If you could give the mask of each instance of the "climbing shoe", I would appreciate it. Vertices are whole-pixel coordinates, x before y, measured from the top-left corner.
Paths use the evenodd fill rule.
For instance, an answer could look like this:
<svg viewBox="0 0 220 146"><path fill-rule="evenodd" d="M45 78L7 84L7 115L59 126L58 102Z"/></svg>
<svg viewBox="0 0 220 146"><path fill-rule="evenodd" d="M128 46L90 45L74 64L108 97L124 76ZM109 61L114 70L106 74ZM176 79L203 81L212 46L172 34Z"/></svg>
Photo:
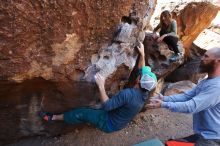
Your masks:
<svg viewBox="0 0 220 146"><path fill-rule="evenodd" d="M52 115L52 113L40 111L39 114L39 115L43 120L48 122L52 122L53 113Z"/></svg>

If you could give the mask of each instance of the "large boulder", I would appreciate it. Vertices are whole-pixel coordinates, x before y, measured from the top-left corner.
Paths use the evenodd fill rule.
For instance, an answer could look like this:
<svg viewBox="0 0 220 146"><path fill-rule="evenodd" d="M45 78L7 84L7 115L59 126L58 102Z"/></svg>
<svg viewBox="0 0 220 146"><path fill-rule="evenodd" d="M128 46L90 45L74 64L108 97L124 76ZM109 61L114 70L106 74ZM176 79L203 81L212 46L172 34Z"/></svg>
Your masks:
<svg viewBox="0 0 220 146"><path fill-rule="evenodd" d="M183 43L183 45L186 50L186 54L188 55L190 47L192 43L202 31L210 25L212 20L216 17L220 8L217 6L207 2L191 2L184 7L180 6L175 7L177 8L173 11L173 18L177 20L178 30L178 34Z"/></svg>
<svg viewBox="0 0 220 146"><path fill-rule="evenodd" d="M38 117L37 112L43 110L55 113L60 113L75 107L94 105L97 99L98 90L93 78L95 73L100 72L104 77L108 78L106 82L107 90L113 93L117 90L120 81L128 77L129 72L135 64L137 53L133 50L138 41L143 41L145 36L144 29L148 24L157 1L153 0L133 1L129 0L115 1L102 0L94 1L57 1L41 0L31 1L18 0L20 1L0 1L0 8L1 13L0 34L0 79L8 81L23 82L20 84L8 84L8 82L2 84L0 99L0 105L3 114L0 118L6 124L1 124L0 139L0 145L27 136L40 135L44 134L50 136L73 130L74 126L64 128L64 124L49 124L45 123ZM36 77L40 78L40 83L37 79L27 81ZM43 80L56 81L55 83L47 82Z"/></svg>
<svg viewBox="0 0 220 146"><path fill-rule="evenodd" d="M30 1L19 0L17 1L0 1L0 8L1 13L0 34L0 79L18 82L24 82L21 84L2 84L1 92L0 105L2 113L0 117L1 121L5 121L0 125L0 145L27 136L39 135L44 134L49 136L71 131L74 127L60 123L54 124L48 124L43 122L37 115L37 111L42 109L50 112L59 113L74 107L91 105L95 101L98 92L93 79L94 73L99 72L107 78L107 91L115 92L119 86L124 86L118 83L122 80L127 80L130 72L134 67L136 62L137 54L134 48L137 42L145 39L144 43L146 48L146 58L147 62L153 69L159 77L164 77L182 62L169 62L169 57L173 54L164 43L159 44L155 49L154 40L150 40L150 37L145 37L144 29L148 24L155 6L155 0L131 1L102 0L92 1L87 0L83 1L60 1L56 0L52 1L47 0L41 1L40 0ZM39 77L44 79L42 84L35 80L27 83L26 79L31 79ZM44 82L45 79L51 81L59 81L59 83L52 83Z"/></svg>
<svg viewBox="0 0 220 146"><path fill-rule="evenodd" d="M167 84L164 90L164 95L168 96L171 95L183 93L185 91L190 90L197 85L195 85L195 84L190 81L186 80L184 81L177 82L175 83L171 83Z"/></svg>
<svg viewBox="0 0 220 146"><path fill-rule="evenodd" d="M0 75L1 79L19 82L36 77L41 77L47 80L60 81L70 80L75 81L85 80L90 81L95 72L101 70L106 77L115 72L117 68L123 64L131 69L134 63L133 48L137 39L143 40L143 28L147 25L155 7L155 0L133 1L129 0L125 1L110 1L106 0L90 1L51 1L47 0L43 1L28 1L21 0L17 1L0 1L1 17L1 24L0 30L1 34L0 53ZM105 68L101 68L106 65L106 60L109 62Z"/></svg>
<svg viewBox="0 0 220 146"><path fill-rule="evenodd" d="M200 56L204 54L204 51L197 49L190 48L193 42L196 38L204 29L208 27L217 14L219 9L220 8L210 3L204 2L193 2L189 3L185 3L181 5L176 6L176 7L172 12L173 17L177 22L178 33L180 40L178 44L180 52L182 52L183 57L178 60L174 62L170 62L170 57L175 53L169 50L168 46L163 42L159 43L154 40L149 33L146 33L144 42L145 48L145 54L146 54L145 58L146 64L150 66L159 79L168 77L168 81L179 81L185 79L189 79L195 82L199 78L205 75L201 75L197 76L198 71L198 67L200 59ZM134 84L134 80L137 76L137 63L130 75L128 86L132 86ZM184 64L184 69L179 70L171 73L184 63L184 61L188 61L186 68ZM205 12L209 10L209 13ZM208 19L202 19L206 17ZM170 75L168 74L173 73ZM187 70L190 69L190 71Z"/></svg>
<svg viewBox="0 0 220 146"><path fill-rule="evenodd" d="M170 82L176 82L184 80L189 80L195 83L197 83L198 80L206 76L206 73L199 73L199 66L201 61L201 57L203 56L206 51L206 50L199 47L193 43L189 51L189 53L187 59L184 64L183 64L176 69L165 78L165 81Z"/></svg>
<svg viewBox="0 0 220 146"><path fill-rule="evenodd" d="M144 42L143 42L145 49L145 61L146 65L150 66L153 73L154 72L159 80L164 78L172 72L179 66L184 62L184 49L181 42L179 40L178 45L178 47L182 55L177 58L179 59L171 61L171 57L176 54L175 53L169 49L168 45L164 42L157 42L157 40L152 37L152 33L146 33L145 36ZM125 87L132 87L135 83L135 81L139 74L138 63L139 62L137 61L129 77L129 80ZM138 60L139 60L139 55L137 59Z"/></svg>

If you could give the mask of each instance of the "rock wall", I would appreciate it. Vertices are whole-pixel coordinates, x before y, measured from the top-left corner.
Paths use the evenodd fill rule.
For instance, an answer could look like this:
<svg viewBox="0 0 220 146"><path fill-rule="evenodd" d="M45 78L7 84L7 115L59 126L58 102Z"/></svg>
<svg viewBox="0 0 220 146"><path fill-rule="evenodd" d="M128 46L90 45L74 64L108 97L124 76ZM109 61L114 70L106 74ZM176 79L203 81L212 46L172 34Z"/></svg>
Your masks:
<svg viewBox="0 0 220 146"><path fill-rule="evenodd" d="M16 1L1 1L0 4L0 27L0 76L1 80L8 80L23 83L14 85L6 83L2 85L0 99L0 107L3 113L0 119L6 119L7 113L12 113L7 119L5 124L0 125L2 130L0 133L0 145L25 137L36 135L58 135L74 129L74 126L65 126L65 124L49 124L42 121L37 114L40 110L56 113L60 113L75 107L94 105L97 101L98 91L95 83L93 83L93 77L96 72L100 72L103 76L108 77L107 86L109 91L115 92L118 88L119 82L123 79L127 79L129 72L135 64L137 53L133 50L138 41L143 41L145 36L144 27L148 24L156 4L156 0L127 0L115 1L101 0L91 1L87 0L83 1L79 0L71 1L67 0L59 1L41 0L29 1L20 0ZM44 78L43 83L34 80L24 86L28 80L37 77ZM56 84L44 82L45 80L56 81Z"/></svg>
<svg viewBox="0 0 220 146"><path fill-rule="evenodd" d="M178 34L183 43L183 45L186 50L186 54L188 55L190 47L192 43L202 31L210 25L212 20L215 18L220 8L210 3L206 2L201 2L195 3L197 2L192 2L184 6L178 6L174 9L173 13L173 17L177 20L178 30Z"/></svg>
<svg viewBox="0 0 220 146"><path fill-rule="evenodd" d="M195 84L190 81L179 81L181 82L171 83L167 84L164 90L164 94L162 94L168 96L170 95L183 93L183 92L191 89L197 85Z"/></svg>
<svg viewBox="0 0 220 146"><path fill-rule="evenodd" d="M70 1L66 0L62 1L51 1L47 0L43 1L29 1L20 0L16 1L0 1L1 18L0 31L0 78L3 80L10 80L19 82L36 77L41 77L47 80L61 81L66 80L78 81L84 79L91 81L92 75L106 65L105 59L112 59L111 54L116 52L116 60L110 60L109 69L102 69L106 77L115 71L122 63L131 68L134 63L133 48L138 37L144 26L148 24L155 6L155 0L141 0L143 1L131 0L112 1L106 0L93 0L79 1L81 0ZM113 41L116 32L123 28L129 31L123 39L121 35ZM102 63L97 62L101 56ZM119 43L111 43L113 42L121 42ZM142 37L143 40L143 32Z"/></svg>
<svg viewBox="0 0 220 146"><path fill-rule="evenodd" d="M151 67L152 70L156 75L158 79L162 79L162 80L184 62L184 49L182 44L179 40L178 45L179 51L180 51L182 55L177 59L174 61L170 60L170 59L174 54L174 52L169 49L167 44L164 42L157 42L157 40L152 37L152 33L146 33L145 36L145 38L143 42L145 49L145 64ZM135 83L135 81L139 74L138 63L138 61L137 61L129 77L129 80L127 84L126 83L126 87L133 87L133 86ZM139 57L136 59L139 60Z"/></svg>
<svg viewBox="0 0 220 146"><path fill-rule="evenodd" d="M163 42L159 43L153 39L150 33L146 33L144 41L145 51L145 60L147 65L151 66L153 72L157 75L158 79L163 80L163 78L166 78L166 81L180 81L184 79L189 79L195 82L204 75L198 75L198 67L200 59L201 53L196 60L192 59L193 61L189 63L189 58L192 57L193 59L193 53L194 49L190 46L196 38L204 29L208 27L217 14L219 7L216 6L210 3L204 2L192 2L190 3L185 3L181 5L177 5L175 9L172 12L173 18L177 20L178 35L180 36L180 40L178 44L178 47L180 51L184 56L174 62L171 62L170 59L174 52L169 49L167 45ZM129 80L126 86L127 87L133 86L135 80L138 74L137 63L130 75ZM181 64L183 69L176 70ZM187 65L182 65L186 60L188 60ZM193 65L193 70L192 68ZM158 90L160 89L155 89Z"/></svg>
<svg viewBox="0 0 220 146"><path fill-rule="evenodd" d="M0 145L28 136L39 135L57 135L74 129L74 126L68 126L60 123L51 125L43 122L37 115L37 111L42 110L58 113L74 107L92 105L96 102L98 90L93 82L93 76L96 72L100 72L103 76L108 77L107 84L108 90L113 92L118 90L118 86L123 86L123 84L117 84L122 80L127 80L137 58L137 53L134 49L138 41L144 41L146 57L146 61L152 68L159 77L164 77L176 68L183 60L179 62L169 62L169 57L173 54L164 43L157 44L151 37L143 32L144 28L148 26L149 20L154 10L156 0L122 0L118 1L114 0L84 0L86 1L76 0L72 1L66 0L60 1L56 0L52 1L48 0L32 0L28 1L22 0L0 1L0 79L20 82L24 82L21 84L17 84L13 86L7 83L2 85L0 99L0 107L3 113L0 117L4 123L0 125L1 129L0 134ZM26 84L25 80L34 78L39 77L47 80L54 81L60 81L55 84L46 82L40 83L36 81ZM72 81L66 83L62 81Z"/></svg>
<svg viewBox="0 0 220 146"><path fill-rule="evenodd" d="M2 1L0 7L1 13L0 34L0 80L10 80L20 82L37 77L41 77L47 80L58 81L84 81L93 82L93 77L96 72L99 72L110 80L109 84L117 84L117 80L126 79L134 66L137 58L137 53L133 50L138 40L142 41L144 37L143 29L149 26L149 21L156 5L156 0L151 0L133 1L129 0L115 1L78 1L46 1L27 1L20 0L18 1ZM201 31L209 25L211 21L216 15L219 8L209 3L202 2L200 3L190 3L184 7L179 6L173 11L174 17L177 21L178 25L178 32L182 41L187 54L190 46L194 39L198 36Z"/></svg>
<svg viewBox="0 0 220 146"><path fill-rule="evenodd" d="M189 49L188 57L184 64L179 67L174 71L167 76L165 80L165 81L170 82L176 82L185 80L189 80L195 83L197 83L199 79L204 78L206 74L207 73L199 73L199 67L201 60L201 56L203 56L206 51L205 49L200 48L193 43L191 46L190 51Z"/></svg>

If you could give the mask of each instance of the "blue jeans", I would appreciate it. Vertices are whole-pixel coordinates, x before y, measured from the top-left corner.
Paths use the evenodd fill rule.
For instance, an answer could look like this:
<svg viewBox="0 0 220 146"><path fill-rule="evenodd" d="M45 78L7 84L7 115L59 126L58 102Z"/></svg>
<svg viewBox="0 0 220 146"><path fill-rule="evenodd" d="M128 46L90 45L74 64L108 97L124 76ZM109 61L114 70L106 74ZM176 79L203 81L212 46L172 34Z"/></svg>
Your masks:
<svg viewBox="0 0 220 146"><path fill-rule="evenodd" d="M64 113L64 121L69 124L87 123L89 123L93 125L103 131L107 133L114 132L113 128L110 126L108 118L107 111L99 109L85 108L78 108L65 112Z"/></svg>

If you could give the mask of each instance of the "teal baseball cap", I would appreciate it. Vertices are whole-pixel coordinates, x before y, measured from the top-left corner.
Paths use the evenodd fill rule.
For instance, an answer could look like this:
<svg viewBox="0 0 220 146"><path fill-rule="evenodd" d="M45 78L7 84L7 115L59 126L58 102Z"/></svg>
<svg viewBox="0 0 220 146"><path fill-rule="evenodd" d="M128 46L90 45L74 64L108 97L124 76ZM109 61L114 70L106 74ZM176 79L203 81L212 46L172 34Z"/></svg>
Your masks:
<svg viewBox="0 0 220 146"><path fill-rule="evenodd" d="M140 82L141 88L143 88L149 91L150 91L156 87L157 83L157 78L155 74L151 72L151 68L148 66L144 66L143 68L142 66L141 73L141 77Z"/></svg>

